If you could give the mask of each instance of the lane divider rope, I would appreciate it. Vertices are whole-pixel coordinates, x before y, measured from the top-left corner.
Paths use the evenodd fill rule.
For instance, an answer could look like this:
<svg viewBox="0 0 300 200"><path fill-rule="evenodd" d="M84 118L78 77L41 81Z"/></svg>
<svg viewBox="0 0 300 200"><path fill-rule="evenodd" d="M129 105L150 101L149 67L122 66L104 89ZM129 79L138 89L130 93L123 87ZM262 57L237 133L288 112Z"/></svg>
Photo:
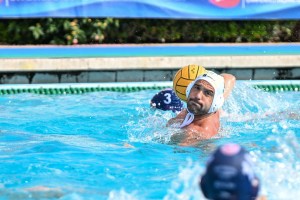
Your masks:
<svg viewBox="0 0 300 200"><path fill-rule="evenodd" d="M153 86L135 86L113 87L103 87L99 86L93 87L79 87L57 88L49 88L45 87L35 88L0 88L0 95L7 95L23 93L30 93L48 95L53 95L76 94L80 94L92 92L101 92L105 91L116 92L122 92L126 93L131 92L136 92L144 90L160 90L166 88L165 86L159 86L155 85ZM285 92L289 91L298 92L300 91L300 84L289 84L291 85L281 84L268 85L262 84L255 84L251 85L256 89L259 89L268 92Z"/></svg>

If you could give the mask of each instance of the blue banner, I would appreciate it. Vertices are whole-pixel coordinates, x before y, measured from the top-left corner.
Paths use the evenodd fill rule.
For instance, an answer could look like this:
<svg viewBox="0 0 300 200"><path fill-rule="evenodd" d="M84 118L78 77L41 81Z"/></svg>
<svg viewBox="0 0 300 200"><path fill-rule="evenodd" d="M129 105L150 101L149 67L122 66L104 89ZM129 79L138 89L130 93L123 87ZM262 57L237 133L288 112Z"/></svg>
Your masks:
<svg viewBox="0 0 300 200"><path fill-rule="evenodd" d="M153 18L176 19L217 19L221 20L236 19L300 19L300 0L0 0L0 18L27 18L50 17L91 17L104 18L108 17L117 18Z"/></svg>

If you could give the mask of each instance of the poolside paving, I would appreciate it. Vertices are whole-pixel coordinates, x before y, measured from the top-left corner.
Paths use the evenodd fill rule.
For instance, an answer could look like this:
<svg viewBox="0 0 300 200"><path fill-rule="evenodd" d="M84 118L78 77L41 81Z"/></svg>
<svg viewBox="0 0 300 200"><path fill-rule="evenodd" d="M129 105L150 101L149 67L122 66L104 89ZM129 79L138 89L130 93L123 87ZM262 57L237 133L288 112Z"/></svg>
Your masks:
<svg viewBox="0 0 300 200"><path fill-rule="evenodd" d="M221 73L222 72L233 73L239 80L259 80L300 79L300 43L282 43L254 44L194 44L124 45L95 45L89 46L85 45L69 46L0 46L0 83L4 84L21 83L68 83L99 82L119 82L164 81L171 81L177 70L181 67L190 64L198 64Z"/></svg>

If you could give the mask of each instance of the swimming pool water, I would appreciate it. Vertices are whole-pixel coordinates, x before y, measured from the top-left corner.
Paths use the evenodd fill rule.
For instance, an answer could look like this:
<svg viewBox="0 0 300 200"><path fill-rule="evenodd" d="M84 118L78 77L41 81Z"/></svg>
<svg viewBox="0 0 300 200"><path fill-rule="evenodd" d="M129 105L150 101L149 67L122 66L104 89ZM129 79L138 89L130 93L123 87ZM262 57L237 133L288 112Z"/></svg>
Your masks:
<svg viewBox="0 0 300 200"><path fill-rule="evenodd" d="M299 190L300 180L300 127L299 120L300 92L267 93L257 90L244 83L238 82L232 94L223 106L225 114L221 119L222 129L217 137L200 143L195 147L182 147L170 143L170 135L179 130L165 127L166 122L175 114L149 108L149 100L158 90L148 90L130 93L110 92L97 92L78 95L47 95L23 94L0 96L0 135L0 199L145 199L204 199L197 185L199 175L204 172L204 167L209 155L218 145L230 142L236 142L247 148L252 153L256 172L261 180L261 194L266 196L270 199L296 199L300 194Z"/></svg>

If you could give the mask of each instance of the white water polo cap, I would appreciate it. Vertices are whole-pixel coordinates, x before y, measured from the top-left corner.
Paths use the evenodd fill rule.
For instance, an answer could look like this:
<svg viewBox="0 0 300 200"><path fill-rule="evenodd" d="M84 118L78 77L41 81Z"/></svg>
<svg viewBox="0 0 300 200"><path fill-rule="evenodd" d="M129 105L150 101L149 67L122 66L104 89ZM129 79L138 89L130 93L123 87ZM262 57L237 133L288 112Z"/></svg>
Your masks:
<svg viewBox="0 0 300 200"><path fill-rule="evenodd" d="M217 74L212 71L206 70L206 73L203 74L197 77L194 81L189 84L186 90L186 96L188 99L191 90L195 83L200 80L204 80L208 82L214 89L214 95L213 99L212 104L208 112L208 113L212 113L217 111L217 110L221 108L224 102L224 95L223 97L224 91L224 77Z"/></svg>

